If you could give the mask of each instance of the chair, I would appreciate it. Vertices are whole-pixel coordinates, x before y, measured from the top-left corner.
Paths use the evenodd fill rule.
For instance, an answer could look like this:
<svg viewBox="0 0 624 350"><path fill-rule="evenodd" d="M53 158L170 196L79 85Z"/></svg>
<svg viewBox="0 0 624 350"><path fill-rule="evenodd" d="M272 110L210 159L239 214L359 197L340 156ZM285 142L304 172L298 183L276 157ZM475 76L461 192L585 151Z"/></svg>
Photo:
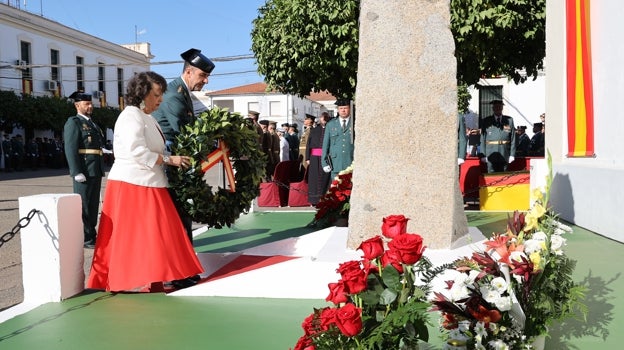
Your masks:
<svg viewBox="0 0 624 350"><path fill-rule="evenodd" d="M260 194L258 198L258 206L263 207L284 207L288 205L289 186L291 179L297 179L298 166L297 161L284 161L277 164L274 171L272 182L265 182L260 184Z"/></svg>
<svg viewBox="0 0 624 350"><path fill-rule="evenodd" d="M297 182L291 182L289 187L290 187L288 199L288 206L293 207L299 207L310 206L308 198L308 168L305 168L302 179Z"/></svg>

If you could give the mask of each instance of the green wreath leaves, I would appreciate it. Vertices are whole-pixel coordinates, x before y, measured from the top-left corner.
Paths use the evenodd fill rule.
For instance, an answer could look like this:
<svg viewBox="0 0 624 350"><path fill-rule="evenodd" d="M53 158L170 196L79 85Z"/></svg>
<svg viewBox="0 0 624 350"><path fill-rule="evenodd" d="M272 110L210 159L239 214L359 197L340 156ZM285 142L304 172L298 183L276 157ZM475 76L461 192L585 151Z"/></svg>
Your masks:
<svg viewBox="0 0 624 350"><path fill-rule="evenodd" d="M259 185L265 173L266 157L260 149L256 132L239 113L230 113L227 109L213 108L198 115L195 122L186 126L177 137L177 141L172 150L174 155L185 155L191 157L191 168L184 170L178 168L170 169L169 182L185 210L192 218L194 222L203 223L215 228L230 227L241 214L248 212L252 202L259 194ZM223 188L219 186L215 189L205 182L201 164L217 147L217 140L224 140L229 147L236 184L236 192L230 192L228 188Z"/></svg>

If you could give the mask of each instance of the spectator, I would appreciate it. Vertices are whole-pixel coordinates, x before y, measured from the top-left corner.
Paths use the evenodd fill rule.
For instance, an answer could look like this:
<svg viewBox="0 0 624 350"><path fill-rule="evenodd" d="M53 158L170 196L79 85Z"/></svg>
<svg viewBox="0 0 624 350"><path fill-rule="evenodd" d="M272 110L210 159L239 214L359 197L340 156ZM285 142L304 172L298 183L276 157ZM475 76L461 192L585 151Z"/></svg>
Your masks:
<svg viewBox="0 0 624 350"><path fill-rule="evenodd" d="M277 128L277 134L279 138L280 142L279 147L280 151L279 154L279 158L280 162L290 160L290 156L289 149L290 148L289 143L284 134L285 134L285 130L283 128L279 128L278 130Z"/></svg>
<svg viewBox="0 0 624 350"><path fill-rule="evenodd" d="M530 143L531 143L529 136L526 133L526 126L519 126L516 130L516 150L515 157L525 157L529 156Z"/></svg>
<svg viewBox="0 0 624 350"><path fill-rule="evenodd" d="M318 125L310 128L310 132L306 147L306 155L308 166L308 200L310 204L315 205L318 203L321 197L326 191L329 185L330 173L323 171L322 153L323 155L323 141L327 123L330 119L328 112L322 112L320 116Z"/></svg>
<svg viewBox="0 0 624 350"><path fill-rule="evenodd" d="M531 139L530 143L530 147L529 154L535 157L544 157L545 153L545 139L543 129L543 123L534 123L533 128L534 135Z"/></svg>

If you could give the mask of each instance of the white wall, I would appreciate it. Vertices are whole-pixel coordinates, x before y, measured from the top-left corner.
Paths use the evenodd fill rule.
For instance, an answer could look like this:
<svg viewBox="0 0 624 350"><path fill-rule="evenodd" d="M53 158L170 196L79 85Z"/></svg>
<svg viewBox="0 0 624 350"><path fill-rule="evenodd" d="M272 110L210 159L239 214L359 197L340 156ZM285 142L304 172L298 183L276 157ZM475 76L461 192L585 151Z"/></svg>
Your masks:
<svg viewBox="0 0 624 350"><path fill-rule="evenodd" d="M624 242L624 221L620 220L624 202L624 139L621 134L624 127L620 104L624 95L622 63L624 59L624 45L620 39L624 33L624 27L620 24L624 11L620 0L590 1L591 45L592 52L595 140L595 158L567 158L566 90L565 1L547 1L547 38L546 65L547 72L546 97L547 130L546 147L552 153L554 179L552 191L552 203L563 219L605 236Z"/></svg>
<svg viewBox="0 0 624 350"><path fill-rule="evenodd" d="M84 78L85 92L98 91L98 62L105 63L105 88L108 106L118 106L117 79L117 67L124 69L124 84L136 72L149 69L150 57L121 46L72 29L59 23L0 3L0 32L3 36L0 40L0 89L22 93L22 72L12 67L20 57L20 41L30 42L30 53L32 69L33 91L34 96L52 95L52 92L44 89L44 82L51 79L50 72L50 49L58 50L60 55L60 83L62 96L67 96L76 90L76 56L84 57Z"/></svg>

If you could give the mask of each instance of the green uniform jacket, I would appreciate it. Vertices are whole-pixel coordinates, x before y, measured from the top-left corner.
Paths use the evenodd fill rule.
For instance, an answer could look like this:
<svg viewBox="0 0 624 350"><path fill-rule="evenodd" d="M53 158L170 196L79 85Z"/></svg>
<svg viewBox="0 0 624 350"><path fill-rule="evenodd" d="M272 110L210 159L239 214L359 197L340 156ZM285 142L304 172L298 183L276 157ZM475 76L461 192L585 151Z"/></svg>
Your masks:
<svg viewBox="0 0 624 350"><path fill-rule="evenodd" d="M170 82L164 95L163 100L158 109L151 114L158 122L167 141L173 142L185 125L193 123L195 119L193 105L190 94L183 80L179 77Z"/></svg>
<svg viewBox="0 0 624 350"><path fill-rule="evenodd" d="M503 171L507 170L508 161L510 156L514 156L516 151L516 132L513 119L509 116L503 115L500 123L496 123L495 117L492 115L482 120L481 125L481 151L488 159L488 172Z"/></svg>
<svg viewBox="0 0 624 350"><path fill-rule="evenodd" d="M330 165L332 166L331 177L330 182L337 176L339 172L345 169L351 165L353 161L354 149L353 124L354 116L350 117L345 131L342 130L341 118L339 117L333 119L328 122L326 126L323 140L322 155L322 160L323 167ZM328 160L329 156L331 159L331 165Z"/></svg>
<svg viewBox="0 0 624 350"><path fill-rule="evenodd" d="M73 177L81 173L88 177L103 177L105 172L103 158L101 154L92 153L88 154L82 154L80 150L86 150L101 151L104 145L104 137L100 129L92 122L80 116L75 116L69 117L64 127L64 143L65 153L71 176Z"/></svg>

